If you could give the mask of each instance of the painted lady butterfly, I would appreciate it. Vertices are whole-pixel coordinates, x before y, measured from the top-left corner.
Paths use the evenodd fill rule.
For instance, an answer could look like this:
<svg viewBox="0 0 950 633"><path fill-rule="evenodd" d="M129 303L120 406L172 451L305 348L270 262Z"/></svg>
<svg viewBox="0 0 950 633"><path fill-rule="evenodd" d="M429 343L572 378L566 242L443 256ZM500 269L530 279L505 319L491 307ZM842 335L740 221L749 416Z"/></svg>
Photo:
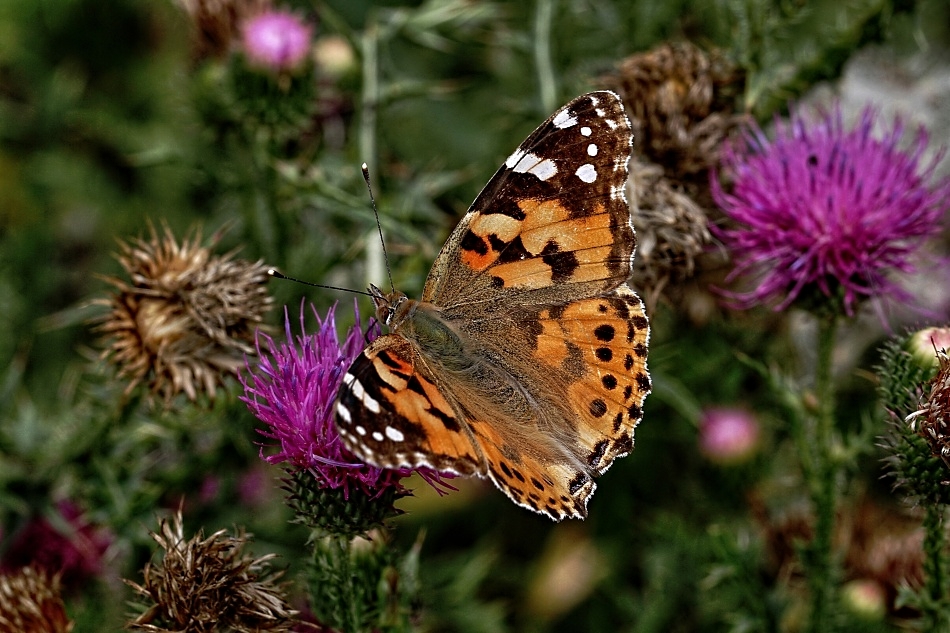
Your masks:
<svg viewBox="0 0 950 633"><path fill-rule="evenodd" d="M593 478L605 472L616 459L632 451L634 431L651 384L646 365L649 329L641 300L626 284L636 242L624 191L633 136L619 97L603 90L580 96L549 117L500 167L446 242L428 275L421 302L396 291L386 294L371 286L377 318L392 331L370 343L345 375L336 406L336 420L343 442L357 457L381 467L430 467L437 470L489 478L517 504L557 519L586 517L588 500L596 488Z"/></svg>

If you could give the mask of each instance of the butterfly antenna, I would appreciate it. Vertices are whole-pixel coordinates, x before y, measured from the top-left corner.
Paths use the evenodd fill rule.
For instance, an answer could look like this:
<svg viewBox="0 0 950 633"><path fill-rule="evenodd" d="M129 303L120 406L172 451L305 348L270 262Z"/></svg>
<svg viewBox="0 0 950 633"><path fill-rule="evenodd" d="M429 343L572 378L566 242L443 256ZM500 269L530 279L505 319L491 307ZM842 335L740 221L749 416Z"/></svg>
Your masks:
<svg viewBox="0 0 950 633"><path fill-rule="evenodd" d="M375 217L388 277L390 282L391 290L395 292L385 241L383 237L382 229L377 207L371 185L369 170L367 164L364 162L361 167L361 170L367 187Z"/></svg>
<svg viewBox="0 0 950 633"><path fill-rule="evenodd" d="M275 269L272 268L267 270L267 274L272 277L292 281L313 287L340 291L363 295L372 297L373 295L369 292L321 284L312 283L288 276L287 276Z"/></svg>

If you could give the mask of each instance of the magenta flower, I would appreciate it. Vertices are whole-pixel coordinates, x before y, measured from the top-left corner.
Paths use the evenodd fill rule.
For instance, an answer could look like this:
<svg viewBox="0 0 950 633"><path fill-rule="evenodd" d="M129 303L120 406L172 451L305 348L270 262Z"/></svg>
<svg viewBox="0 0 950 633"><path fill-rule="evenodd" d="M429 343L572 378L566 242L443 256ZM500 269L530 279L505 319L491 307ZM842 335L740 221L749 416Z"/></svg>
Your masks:
<svg viewBox="0 0 950 633"><path fill-rule="evenodd" d="M759 445L760 429L757 420L748 412L740 409L722 408L711 408L703 412L700 421L699 443L701 452L712 461L721 464L737 464L745 461L755 453Z"/></svg>
<svg viewBox="0 0 950 633"><path fill-rule="evenodd" d="M294 14L277 10L271 10L250 18L244 23L242 31L242 47L250 63L258 67L278 71L295 69L305 60L310 50L312 27L305 24Z"/></svg>
<svg viewBox="0 0 950 633"><path fill-rule="evenodd" d="M304 306L300 305L300 336L293 336L285 308L285 341L277 345L272 338L259 332L257 341L258 357L255 365L248 361L247 372L239 376L245 392L242 399L254 415L268 426L259 433L277 442L278 452L265 456L263 446L260 457L271 464L286 462L295 470L308 470L313 474L321 488L342 489L347 499L352 487L359 488L369 496L375 497L391 486L402 490L401 480L416 472L442 493L440 486L450 487L441 480L450 477L428 469L385 469L362 463L343 446L334 422L334 403L345 373L365 344L357 310L355 325L348 331L342 345L338 339L335 321L335 305L322 320L311 304L319 328L315 334L306 334ZM372 340L378 336L378 326L374 325L365 334L365 339Z"/></svg>
<svg viewBox="0 0 950 633"><path fill-rule="evenodd" d="M871 135L877 119L873 109L865 109L856 128L845 130L839 106L812 124L796 112L789 123L776 122L775 140L769 141L757 125L748 129L740 145L727 146L722 157L722 168L732 183L731 192L726 194L715 178L711 184L715 200L736 226L714 231L730 250L736 266L728 278L754 277L757 286L748 292L728 293L736 308L775 303L775 311L785 309L805 292L814 290L843 303L844 312L850 316L859 300L872 297L907 299L907 293L889 276L894 272L913 272L912 258L925 240L941 231L941 221L950 204L950 181L927 187L939 157L922 166L928 136L921 128L908 148L902 148L904 127L899 120L879 139Z"/></svg>

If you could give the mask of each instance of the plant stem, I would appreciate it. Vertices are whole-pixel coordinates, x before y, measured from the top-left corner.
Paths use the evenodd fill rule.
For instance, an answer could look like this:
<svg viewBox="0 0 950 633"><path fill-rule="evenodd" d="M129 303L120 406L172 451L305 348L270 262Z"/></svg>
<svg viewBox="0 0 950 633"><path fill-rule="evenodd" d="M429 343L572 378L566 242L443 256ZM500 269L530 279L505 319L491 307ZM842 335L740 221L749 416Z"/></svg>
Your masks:
<svg viewBox="0 0 950 633"><path fill-rule="evenodd" d="M834 462L832 452L834 428L835 394L832 377L832 361L835 339L837 320L833 315L819 318L818 349L815 375L818 410L813 426L810 447L813 469L810 487L816 518L814 537L809 549L810 564L808 572L812 603L810 630L816 633L829 631L829 613L833 595L835 573L832 554L832 543L836 504L836 482L838 469Z"/></svg>
<svg viewBox="0 0 950 633"><path fill-rule="evenodd" d="M950 625L947 615L946 583L947 561L944 552L945 538L943 521L946 508L941 504L926 504L925 509L924 524L924 567L926 578L926 598L921 601L922 621L928 630L947 630Z"/></svg>

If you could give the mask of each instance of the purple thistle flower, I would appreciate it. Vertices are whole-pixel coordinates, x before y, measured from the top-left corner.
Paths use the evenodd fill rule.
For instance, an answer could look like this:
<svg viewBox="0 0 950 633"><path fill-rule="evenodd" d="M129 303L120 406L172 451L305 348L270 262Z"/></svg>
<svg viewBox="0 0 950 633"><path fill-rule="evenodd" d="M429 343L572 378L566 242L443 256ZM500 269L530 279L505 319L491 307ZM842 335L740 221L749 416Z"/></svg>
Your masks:
<svg viewBox="0 0 950 633"><path fill-rule="evenodd" d="M312 32L311 26L305 24L294 14L277 10L264 12L248 19L243 25L242 34L242 47L250 63L255 66L278 71L295 69L305 60L310 50L310 43Z"/></svg>
<svg viewBox="0 0 950 633"><path fill-rule="evenodd" d="M857 126L845 131L839 105L814 124L807 123L800 113L794 113L789 123L776 122L775 140L769 141L759 126L749 127L739 145L726 145L721 166L732 182L732 191L726 194L715 177L711 183L715 200L737 227L713 230L731 251L736 265L727 280L751 275L759 285L748 292L728 293L735 307L742 309L776 301L775 311L783 310L808 290L816 289L828 297L842 296L845 314L851 315L860 299L882 297L905 299L909 296L889 275L894 272L914 272L911 260L925 240L941 231L941 221L950 204L950 180L927 187L940 155L922 166L922 157L929 139L921 128L908 148L901 149L904 128L899 118L880 140L871 136L877 118L873 108L865 109Z"/></svg>
<svg viewBox="0 0 950 633"><path fill-rule="evenodd" d="M256 366L247 361L247 372L239 376L245 392L241 398L256 417L268 426L259 433L275 441L279 449L275 454L265 456L263 446L260 455L269 464L288 462L292 468L311 471L321 488L342 489L346 499L353 485L372 497L376 497L391 486L403 491L401 480L415 472L442 494L442 487L452 488L442 480L451 476L427 469L385 469L362 463L343 446L334 421L335 400L345 372L364 347L364 334L356 311L356 322L347 333L342 345L338 339L335 321L335 304L322 319L311 304L311 310L317 319L318 329L315 334L306 334L304 304L300 309L300 336L291 333L290 320L285 307L285 341L278 344L268 335L258 332ZM366 333L366 338L373 341L380 332L375 323ZM262 350L261 340L267 348Z"/></svg>

